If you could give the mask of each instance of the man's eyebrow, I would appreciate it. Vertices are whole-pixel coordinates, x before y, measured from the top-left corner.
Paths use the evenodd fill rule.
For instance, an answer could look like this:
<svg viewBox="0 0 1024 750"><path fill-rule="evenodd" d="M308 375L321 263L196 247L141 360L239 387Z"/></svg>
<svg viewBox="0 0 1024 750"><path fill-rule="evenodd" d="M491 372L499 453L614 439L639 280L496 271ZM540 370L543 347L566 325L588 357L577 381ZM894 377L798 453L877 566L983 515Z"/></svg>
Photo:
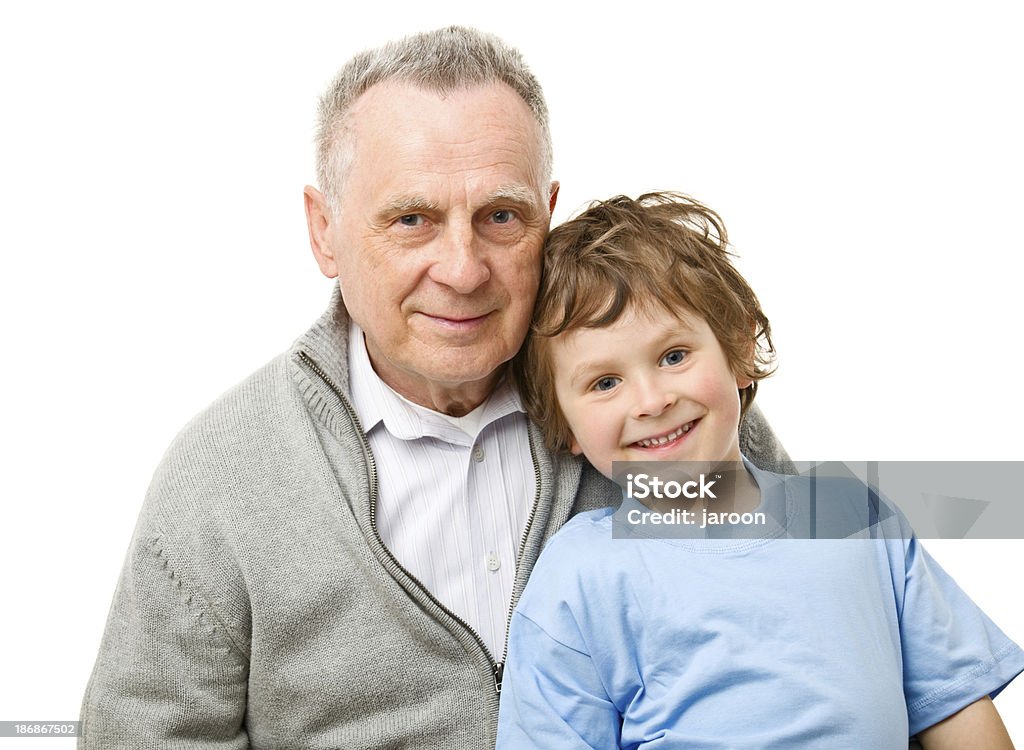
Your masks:
<svg viewBox="0 0 1024 750"><path fill-rule="evenodd" d="M524 209L536 210L538 199L535 191L521 184L507 184L498 187L489 193L484 199L482 205L487 206L498 205L504 203L512 203Z"/></svg>
<svg viewBox="0 0 1024 750"><path fill-rule="evenodd" d="M376 212L376 218L382 219L398 215L403 215L437 210L437 203L426 199L420 196L408 195L396 195L387 199Z"/></svg>
<svg viewBox="0 0 1024 750"><path fill-rule="evenodd" d="M523 214L530 214L536 211L537 197L534 191L523 185L514 183L500 186L488 193L481 201L481 207L487 207L508 203L515 204ZM396 194L386 199L374 214L378 221L388 220L394 216L439 211L439 204L421 196Z"/></svg>

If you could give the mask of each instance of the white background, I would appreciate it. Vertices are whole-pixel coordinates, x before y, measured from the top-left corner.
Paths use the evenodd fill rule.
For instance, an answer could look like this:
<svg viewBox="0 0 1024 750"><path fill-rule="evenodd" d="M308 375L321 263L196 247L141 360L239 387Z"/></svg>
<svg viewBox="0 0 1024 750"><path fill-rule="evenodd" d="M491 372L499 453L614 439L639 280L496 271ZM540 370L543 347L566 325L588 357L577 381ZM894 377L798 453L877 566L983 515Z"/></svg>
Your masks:
<svg viewBox="0 0 1024 750"><path fill-rule="evenodd" d="M313 179L311 143L316 96L351 53L402 34L457 22L496 32L521 49L545 87L551 108L560 192L556 223L589 199L666 187L691 193L723 214L745 272L773 322L781 366L758 399L794 459L1023 460L1018 258L1022 248L1021 25L1010 4L678 2L659 4L482 3L443 4L356 3L237 4L19 3L0 10L0 264L3 508L0 554L0 720L75 719L147 480L170 440L187 419L302 333L328 302L331 283L319 275L308 249L300 189ZM930 543L937 557L1011 637L1024 642L1019 560L1022 541ZM996 703L1019 743L1024 741L1024 685L1012 685Z"/></svg>

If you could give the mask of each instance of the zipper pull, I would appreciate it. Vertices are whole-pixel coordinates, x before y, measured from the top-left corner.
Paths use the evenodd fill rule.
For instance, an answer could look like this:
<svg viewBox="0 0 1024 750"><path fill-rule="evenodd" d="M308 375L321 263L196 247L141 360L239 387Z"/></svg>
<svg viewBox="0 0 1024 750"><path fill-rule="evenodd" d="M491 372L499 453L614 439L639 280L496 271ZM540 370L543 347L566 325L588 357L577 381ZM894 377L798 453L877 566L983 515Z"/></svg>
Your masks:
<svg viewBox="0 0 1024 750"><path fill-rule="evenodd" d="M494 681L496 694L500 695L502 687L502 682L504 667L504 663L499 661L495 665L493 672Z"/></svg>

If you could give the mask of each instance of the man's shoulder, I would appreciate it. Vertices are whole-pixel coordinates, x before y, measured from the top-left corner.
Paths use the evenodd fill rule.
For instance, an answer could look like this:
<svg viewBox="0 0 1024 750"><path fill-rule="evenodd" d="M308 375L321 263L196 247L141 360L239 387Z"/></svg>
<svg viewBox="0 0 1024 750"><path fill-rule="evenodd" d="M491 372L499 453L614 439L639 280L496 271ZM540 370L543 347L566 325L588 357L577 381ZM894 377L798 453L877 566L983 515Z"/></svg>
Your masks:
<svg viewBox="0 0 1024 750"><path fill-rule="evenodd" d="M224 392L190 420L174 438L167 452L169 457L184 452L190 455L206 455L229 454L248 447L242 439L255 440L254 447L259 447L266 433L282 430L281 417L294 413L294 405L297 401L295 389L289 376L291 367L286 353L276 357Z"/></svg>
<svg viewBox="0 0 1024 750"><path fill-rule="evenodd" d="M302 471L301 464L310 460L308 448L313 435L311 423L293 379L294 366L287 352L276 357L221 395L189 422L172 441L155 472L147 498L147 509L152 513L161 513L171 506L176 514L190 508L210 510L214 506L243 503L251 496L266 492L269 485L282 485L288 474Z"/></svg>
<svg viewBox="0 0 1024 750"><path fill-rule="evenodd" d="M795 473L795 466L757 404L752 404L740 424L739 436L741 452L760 468L774 472L785 474Z"/></svg>
<svg viewBox="0 0 1024 750"><path fill-rule="evenodd" d="M594 468L586 460L578 459L582 464L579 483L572 511L574 515L590 511L617 507L621 501L621 488Z"/></svg>

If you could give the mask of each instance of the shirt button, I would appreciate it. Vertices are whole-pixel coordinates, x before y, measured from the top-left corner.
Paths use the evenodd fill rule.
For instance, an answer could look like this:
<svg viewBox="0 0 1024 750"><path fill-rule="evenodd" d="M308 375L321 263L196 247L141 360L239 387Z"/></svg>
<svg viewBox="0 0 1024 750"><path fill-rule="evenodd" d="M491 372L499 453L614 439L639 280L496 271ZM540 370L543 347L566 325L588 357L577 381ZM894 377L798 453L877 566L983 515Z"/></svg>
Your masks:
<svg viewBox="0 0 1024 750"><path fill-rule="evenodd" d="M494 572L500 569L500 561L495 553L489 553L486 558L486 567L488 571Z"/></svg>
<svg viewBox="0 0 1024 750"><path fill-rule="evenodd" d="M476 462L483 462L485 455L484 449L479 445L474 447L472 454L472 459Z"/></svg>

